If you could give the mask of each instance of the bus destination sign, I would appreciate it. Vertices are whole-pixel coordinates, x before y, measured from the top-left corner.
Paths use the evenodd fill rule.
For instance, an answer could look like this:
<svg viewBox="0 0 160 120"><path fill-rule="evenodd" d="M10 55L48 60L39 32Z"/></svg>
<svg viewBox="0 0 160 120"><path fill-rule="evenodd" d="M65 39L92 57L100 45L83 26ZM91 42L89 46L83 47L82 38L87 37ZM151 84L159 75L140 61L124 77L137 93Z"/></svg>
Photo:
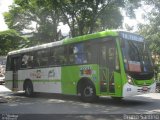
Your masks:
<svg viewBox="0 0 160 120"><path fill-rule="evenodd" d="M141 42L145 41L143 40L145 39L141 36L135 34L124 32L119 32L120 36L124 39L136 41Z"/></svg>

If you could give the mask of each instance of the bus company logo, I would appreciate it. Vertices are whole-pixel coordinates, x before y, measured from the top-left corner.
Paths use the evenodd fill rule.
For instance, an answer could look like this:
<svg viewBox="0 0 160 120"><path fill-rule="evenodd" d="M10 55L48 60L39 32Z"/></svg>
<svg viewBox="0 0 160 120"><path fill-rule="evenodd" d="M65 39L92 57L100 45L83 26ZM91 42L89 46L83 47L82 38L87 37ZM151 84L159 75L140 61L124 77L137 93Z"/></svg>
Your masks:
<svg viewBox="0 0 160 120"><path fill-rule="evenodd" d="M48 78L52 78L55 77L55 73L54 69L50 70L49 70L48 74Z"/></svg>
<svg viewBox="0 0 160 120"><path fill-rule="evenodd" d="M42 75L41 70L37 70L33 72L29 75L33 78L41 78Z"/></svg>
<svg viewBox="0 0 160 120"><path fill-rule="evenodd" d="M85 67L81 67L80 70L80 76L85 77L90 77L93 73L93 71L90 66L83 66Z"/></svg>

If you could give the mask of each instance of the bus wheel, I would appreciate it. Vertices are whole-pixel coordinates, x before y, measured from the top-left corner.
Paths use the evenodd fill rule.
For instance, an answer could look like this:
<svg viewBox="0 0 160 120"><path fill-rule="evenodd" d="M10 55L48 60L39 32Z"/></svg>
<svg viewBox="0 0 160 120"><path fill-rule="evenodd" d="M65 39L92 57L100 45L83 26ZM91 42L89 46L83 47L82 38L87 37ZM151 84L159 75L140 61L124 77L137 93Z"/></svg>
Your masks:
<svg viewBox="0 0 160 120"><path fill-rule="evenodd" d="M91 102L95 101L97 97L96 94L95 88L93 84L89 82L86 82L82 84L80 91L80 99L85 102Z"/></svg>
<svg viewBox="0 0 160 120"><path fill-rule="evenodd" d="M34 96L33 95L33 87L32 82L28 81L27 81L24 86L25 94L25 96L30 97Z"/></svg>

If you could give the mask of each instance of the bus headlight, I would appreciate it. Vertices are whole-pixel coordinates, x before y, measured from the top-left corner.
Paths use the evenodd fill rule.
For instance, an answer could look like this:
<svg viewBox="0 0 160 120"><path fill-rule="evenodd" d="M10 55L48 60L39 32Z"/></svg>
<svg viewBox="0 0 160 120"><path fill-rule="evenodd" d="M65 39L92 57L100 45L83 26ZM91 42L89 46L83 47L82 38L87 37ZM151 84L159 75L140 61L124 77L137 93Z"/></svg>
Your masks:
<svg viewBox="0 0 160 120"><path fill-rule="evenodd" d="M129 75L127 75L127 79L129 84L133 85L133 78Z"/></svg>

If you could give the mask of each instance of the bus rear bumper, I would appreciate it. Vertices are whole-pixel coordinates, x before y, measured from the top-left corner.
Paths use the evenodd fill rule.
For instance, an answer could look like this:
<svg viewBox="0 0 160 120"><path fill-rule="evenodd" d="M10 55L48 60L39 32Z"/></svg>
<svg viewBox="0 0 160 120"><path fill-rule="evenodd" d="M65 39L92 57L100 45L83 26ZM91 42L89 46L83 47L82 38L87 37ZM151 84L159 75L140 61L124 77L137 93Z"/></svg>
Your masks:
<svg viewBox="0 0 160 120"><path fill-rule="evenodd" d="M131 85L128 83L126 83L123 87L123 97L131 96L136 95L148 93L154 93L156 89L156 85L155 81L152 85L148 86L139 87L137 86Z"/></svg>

